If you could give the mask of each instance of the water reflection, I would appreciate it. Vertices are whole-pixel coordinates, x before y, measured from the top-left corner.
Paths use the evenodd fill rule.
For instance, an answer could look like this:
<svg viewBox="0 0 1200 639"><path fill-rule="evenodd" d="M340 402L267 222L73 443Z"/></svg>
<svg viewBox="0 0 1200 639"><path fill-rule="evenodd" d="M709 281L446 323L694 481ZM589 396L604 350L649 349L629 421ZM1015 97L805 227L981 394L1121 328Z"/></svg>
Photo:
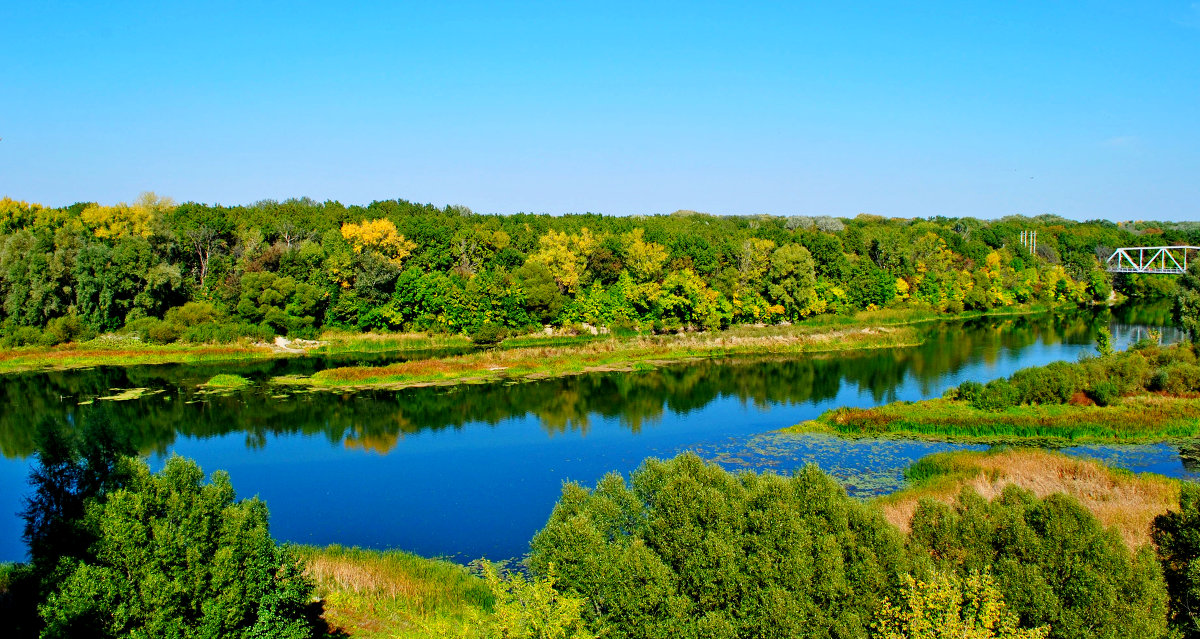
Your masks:
<svg viewBox="0 0 1200 639"><path fill-rule="evenodd" d="M838 405L864 406L933 396L966 379L990 380L1021 368L1091 354L1098 328L1112 324L1119 348L1127 344L1143 321L1163 321L1164 311L1144 308L921 325L927 341L920 347L785 359L761 358L695 362L646 372L589 374L554 380L344 393L294 391L268 383L276 375L310 373L337 361L303 360L212 366L109 367L0 377L0 484L10 488L0 493L0 561L21 558L20 523L11 513L18 511L36 424L47 416L75 424L98 404L107 406L154 465L173 451L197 459L206 470L228 469L242 495L260 494L271 507L274 535L291 541L405 548L423 554L502 558L522 554L530 536L544 523L565 479L591 484L608 471L631 472L646 456L668 456L692 448L733 468L788 470L813 461L844 482L854 494L867 495L894 489L907 462L950 445L924 442L849 442L831 437L788 441L769 433ZM1181 476L1197 466L1200 450L1158 448L1151 466ZM237 373L256 381L250 389L226 394L204 394L197 386L218 372ZM130 387L163 392L120 403L95 400ZM1120 455L1104 447L1092 452L1138 468L1134 453Z"/></svg>
<svg viewBox="0 0 1200 639"><path fill-rule="evenodd" d="M478 423L493 425L518 417L534 416L549 435L575 430L586 435L595 419L614 419L635 435L667 414L688 415L725 396L760 406L821 403L836 397L849 384L878 404L899 399L906 383L916 383L919 396L936 395L970 363L1001 369L1001 374L1060 355L1054 345L1090 346L1099 327L1112 320L1104 314L1074 313L1068 315L989 319L921 326L926 342L921 347L788 358L751 358L695 362L646 372L590 374L536 382L417 388L398 391L296 392L267 383L270 377L324 364L297 360L216 367L176 366L103 367L88 370L16 375L0 378L0 453L7 457L23 457L32 453L33 429L42 416L55 415L73 422L96 398L112 395L115 389L144 388L166 391L132 401L110 402L117 420L128 425L139 448L146 453L166 451L179 436L204 438L243 432L247 449L261 448L274 436L285 434L319 435L348 447L384 453L399 445L404 436L430 430L455 429ZM217 371L237 373L259 381L254 388L230 394L205 394L196 387ZM1132 324L1118 324L1117 342L1133 338ZM1042 345L1039 353L1027 352L1034 343Z"/></svg>

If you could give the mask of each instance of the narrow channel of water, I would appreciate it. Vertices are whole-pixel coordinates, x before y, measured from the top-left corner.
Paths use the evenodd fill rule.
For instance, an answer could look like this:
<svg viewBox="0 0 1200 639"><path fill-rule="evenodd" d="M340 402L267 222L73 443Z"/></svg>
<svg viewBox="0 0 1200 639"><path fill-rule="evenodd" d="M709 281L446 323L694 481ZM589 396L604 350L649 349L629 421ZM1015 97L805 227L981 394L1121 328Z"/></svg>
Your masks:
<svg viewBox="0 0 1200 639"><path fill-rule="evenodd" d="M830 437L778 435L772 432L841 405L860 406L931 397L966 379L989 380L1022 368L1091 354L1098 327L1111 325L1119 347L1170 318L1160 306L1091 313L975 320L924 326L929 340L921 347L786 359L756 358L690 364L637 373L603 373L534 382L347 393L286 391L265 381L282 373L310 372L325 365L320 359L217 366L146 366L0 376L0 562L23 557L19 518L36 424L47 417L76 423L87 411L109 409L156 466L173 453L195 458L206 470L227 469L241 495L261 495L271 508L273 533L280 539L304 543L392 547L467 560L479 557L505 558L524 554L529 538L545 522L565 480L592 484L608 471L630 472L647 456L667 457L691 449L730 468L789 470L812 461L842 480L854 495L874 495L896 489L906 464L928 453L962 445L904 441L847 441ZM1077 451L1131 469L1190 477L1192 453L1173 446L1087 447ZM251 389L227 394L205 394L196 387L217 372L235 372L257 381ZM128 402L96 399L129 387L158 391ZM1181 338L1170 328L1162 329L1167 341Z"/></svg>

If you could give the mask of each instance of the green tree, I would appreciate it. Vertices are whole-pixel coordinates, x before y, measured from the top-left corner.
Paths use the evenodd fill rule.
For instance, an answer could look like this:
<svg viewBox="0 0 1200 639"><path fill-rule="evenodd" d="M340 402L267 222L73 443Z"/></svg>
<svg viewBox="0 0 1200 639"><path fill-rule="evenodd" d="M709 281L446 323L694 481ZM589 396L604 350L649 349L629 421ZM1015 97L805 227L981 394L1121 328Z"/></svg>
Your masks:
<svg viewBox="0 0 1200 639"><path fill-rule="evenodd" d="M1180 487L1180 506L1178 511L1165 513L1154 520L1152 528L1152 538L1157 548L1170 595L1170 611L1173 626L1189 639L1200 637L1200 487L1188 482L1181 482Z"/></svg>
<svg viewBox="0 0 1200 639"><path fill-rule="evenodd" d="M838 484L811 465L788 478L773 474L730 474L690 453L668 461L649 459L627 481L611 473L590 490L568 483L545 528L534 537L530 565L536 576L557 576L556 586L572 596L582 596L592 603L585 613L590 624L607 626L610 637L800 637L865 636L872 615L908 568L898 531L865 505L849 498Z"/></svg>
<svg viewBox="0 0 1200 639"><path fill-rule="evenodd" d="M1114 530L1103 528L1094 515L1068 495L1054 494L1042 499L1011 484L995 499L988 501L970 489L964 489L952 506L929 500L921 500L911 522L910 545L916 555L930 557L939 568L954 571L964 578L973 571L993 574L1005 602L1020 617L1022 627L1050 626L1050 637L1067 639L1141 637L1163 637L1167 635L1167 593L1162 571L1150 547L1132 553Z"/></svg>
<svg viewBox="0 0 1200 639"><path fill-rule="evenodd" d="M1194 342L1200 342L1200 259L1189 264L1187 272L1179 278L1178 291L1175 296L1174 313L1176 322L1183 328L1189 331Z"/></svg>
<svg viewBox="0 0 1200 639"><path fill-rule="evenodd" d="M71 564L59 586L39 609L46 623L43 638L88 636L103 637L264 637L299 638L313 636L303 613L313 590L296 559L269 537L266 506L256 499L237 501L226 473L216 472L208 484L196 463L173 456L160 474L152 474L144 462L127 458L125 486L109 493L106 502L89 504L87 519L99 537L91 550L92 557Z"/></svg>

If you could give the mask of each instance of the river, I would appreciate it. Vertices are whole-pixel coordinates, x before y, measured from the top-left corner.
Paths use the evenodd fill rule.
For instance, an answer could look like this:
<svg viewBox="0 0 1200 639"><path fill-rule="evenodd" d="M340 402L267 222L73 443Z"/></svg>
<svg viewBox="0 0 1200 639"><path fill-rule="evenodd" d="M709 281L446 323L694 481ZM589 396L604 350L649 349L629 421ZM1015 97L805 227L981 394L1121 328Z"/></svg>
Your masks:
<svg viewBox="0 0 1200 639"><path fill-rule="evenodd" d="M465 561L480 557L503 559L525 554L530 537L545 523L565 480L591 485L609 471L629 473L647 456L669 457L690 449L731 469L789 471L811 461L836 476L853 495L868 496L897 489L905 465L930 452L968 447L960 444L779 435L776 430L816 416L834 406L864 406L939 396L945 389L968 379L987 381L1025 367L1090 355L1098 328L1109 324L1120 349L1170 318L1162 305L1028 317L1006 317L922 325L927 341L918 347L787 358L746 358L672 366L653 371L592 374L543 381L360 392L296 391L268 383L277 374L308 373L332 363L314 359L207 366L135 366L0 376L0 562L24 558L19 511L26 491L36 424L48 418L76 424L87 411L110 410L115 421L127 427L154 468L173 453L196 459L206 471L227 469L240 496L260 495L269 505L273 535L289 542L393 548ZM1194 450L1173 445L1095 446L1067 449L1137 471L1149 470L1179 477L1195 477ZM218 371L241 374L256 382L244 391L208 394L197 387ZM154 393L126 401L97 399L127 388L148 388ZM1161 329L1166 342L1183 337L1170 327Z"/></svg>

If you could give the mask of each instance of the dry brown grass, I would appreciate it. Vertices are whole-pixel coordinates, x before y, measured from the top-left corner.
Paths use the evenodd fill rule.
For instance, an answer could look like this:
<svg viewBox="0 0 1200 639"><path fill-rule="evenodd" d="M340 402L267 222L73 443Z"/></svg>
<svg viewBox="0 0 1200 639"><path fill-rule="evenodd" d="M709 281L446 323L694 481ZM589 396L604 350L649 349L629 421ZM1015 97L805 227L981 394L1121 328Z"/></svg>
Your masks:
<svg viewBox="0 0 1200 639"><path fill-rule="evenodd" d="M1178 508L1179 490L1177 482L1160 476L1131 474L1113 470L1098 462L1076 458L1050 451L1022 449L993 453L962 453L963 472L919 487L900 492L881 500L880 505L886 518L907 534L919 499L927 497L950 504L963 487L970 487L988 500L998 496L1006 485L1014 484L1041 497L1054 493L1064 493L1076 498L1107 527L1115 527L1130 549L1149 543L1151 523L1156 516Z"/></svg>

